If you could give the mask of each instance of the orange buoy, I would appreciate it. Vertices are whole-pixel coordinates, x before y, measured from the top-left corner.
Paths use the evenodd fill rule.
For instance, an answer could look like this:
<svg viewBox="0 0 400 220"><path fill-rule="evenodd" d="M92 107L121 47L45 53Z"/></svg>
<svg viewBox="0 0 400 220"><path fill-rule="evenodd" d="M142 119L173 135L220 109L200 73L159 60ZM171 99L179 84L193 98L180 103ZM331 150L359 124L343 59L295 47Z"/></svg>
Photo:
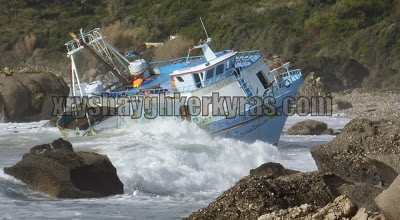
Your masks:
<svg viewBox="0 0 400 220"><path fill-rule="evenodd" d="M134 80L132 86L132 87L136 87L135 88L140 86L143 82L143 79L139 78L139 79Z"/></svg>

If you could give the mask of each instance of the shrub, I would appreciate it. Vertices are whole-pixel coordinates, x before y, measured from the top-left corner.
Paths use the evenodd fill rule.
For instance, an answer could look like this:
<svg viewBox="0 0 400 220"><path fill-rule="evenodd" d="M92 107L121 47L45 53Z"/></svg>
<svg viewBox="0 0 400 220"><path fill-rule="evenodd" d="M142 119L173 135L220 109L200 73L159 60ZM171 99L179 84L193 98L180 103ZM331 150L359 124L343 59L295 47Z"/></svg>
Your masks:
<svg viewBox="0 0 400 220"><path fill-rule="evenodd" d="M172 59L180 57L184 57L187 56L189 48L193 47L193 42L185 39L181 37L174 38L176 39L166 41L163 46L156 47L154 51L153 61L159 61Z"/></svg>

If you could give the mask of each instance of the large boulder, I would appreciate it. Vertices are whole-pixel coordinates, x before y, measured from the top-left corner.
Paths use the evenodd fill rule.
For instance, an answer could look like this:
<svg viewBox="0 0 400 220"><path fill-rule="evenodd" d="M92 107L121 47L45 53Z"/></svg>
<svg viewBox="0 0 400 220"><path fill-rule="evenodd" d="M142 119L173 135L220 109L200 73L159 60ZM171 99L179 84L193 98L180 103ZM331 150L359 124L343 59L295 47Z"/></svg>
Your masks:
<svg viewBox="0 0 400 220"><path fill-rule="evenodd" d="M308 173L301 173L279 177L273 180L268 176L264 176L250 175L240 180L237 184L220 195L215 202L211 203L208 207L199 210L191 214L187 219L256 219L260 216L271 212L298 206L305 204L309 204L318 207L322 207L331 202L341 193L336 189L346 181L333 174L321 172L312 172Z"/></svg>
<svg viewBox="0 0 400 220"><path fill-rule="evenodd" d="M292 170L284 168L281 164L272 162L268 162L263 164L257 168L253 169L250 170L250 175L267 176L271 177L272 178L276 178L280 176L290 175L292 174L299 173L299 171Z"/></svg>
<svg viewBox="0 0 400 220"><path fill-rule="evenodd" d="M400 201L400 176L398 176L390 186L390 187L377 196L375 199L376 204L387 220L395 220L399 219L400 215L400 211L399 207Z"/></svg>
<svg viewBox="0 0 400 220"><path fill-rule="evenodd" d="M83 152L74 152L70 143L59 138L51 144L37 146L31 149L31 153L25 154L20 162L13 166L4 168L5 173L14 177L55 198L92 198L108 196L118 194L123 194L123 185L117 175L116 170L110 161L107 156L95 153Z"/></svg>
<svg viewBox="0 0 400 220"><path fill-rule="evenodd" d="M343 129L341 133L328 144L314 146L310 150L313 157L319 170L329 172L335 173L345 179L355 182L362 182L385 187L389 186L400 173L400 121L381 120L377 121L373 121L363 118L361 119L355 119L349 122Z"/></svg>
<svg viewBox="0 0 400 220"><path fill-rule="evenodd" d="M6 122L26 122L42 120L47 120L51 118L54 106L52 98L54 96L68 96L69 92L69 88L62 78L52 73L38 72L33 72L15 73L11 76L3 77L0 82L0 94L3 98L3 100L0 99L0 106L4 105L4 114Z"/></svg>
<svg viewBox="0 0 400 220"><path fill-rule="evenodd" d="M315 135L328 134L332 134L335 132L331 129L328 129L328 127L326 123L313 120L308 120L302 121L297 123L287 130L286 134L291 135Z"/></svg>

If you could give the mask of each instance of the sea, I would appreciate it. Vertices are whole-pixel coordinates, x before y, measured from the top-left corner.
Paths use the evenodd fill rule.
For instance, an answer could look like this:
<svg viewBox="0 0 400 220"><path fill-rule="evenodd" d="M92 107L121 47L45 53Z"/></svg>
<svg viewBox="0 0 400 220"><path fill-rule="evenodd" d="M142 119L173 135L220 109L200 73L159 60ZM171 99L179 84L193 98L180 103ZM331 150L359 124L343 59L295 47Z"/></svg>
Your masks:
<svg viewBox="0 0 400 220"><path fill-rule="evenodd" d="M56 128L43 126L47 121L27 123L0 123L0 219L180 219L207 205L245 176L253 169L266 162L278 162L287 168L302 171L316 171L317 167L309 151L312 146L327 143L333 139L334 135L310 136L298 136L286 135L284 131L297 122L309 119L323 121L336 131L340 131L349 120L341 115L327 116L301 116L295 115L288 118L278 146L259 141L249 144L236 140L214 137L199 128L194 124L187 122L166 121L135 126L128 129L112 129L97 136L86 137L66 138L73 146L75 151L89 151L107 155L116 168L119 176L124 185L125 194L93 199L53 199L3 172L3 168L11 166L19 162L24 154L29 152L30 148L37 145L51 142L63 136Z"/></svg>

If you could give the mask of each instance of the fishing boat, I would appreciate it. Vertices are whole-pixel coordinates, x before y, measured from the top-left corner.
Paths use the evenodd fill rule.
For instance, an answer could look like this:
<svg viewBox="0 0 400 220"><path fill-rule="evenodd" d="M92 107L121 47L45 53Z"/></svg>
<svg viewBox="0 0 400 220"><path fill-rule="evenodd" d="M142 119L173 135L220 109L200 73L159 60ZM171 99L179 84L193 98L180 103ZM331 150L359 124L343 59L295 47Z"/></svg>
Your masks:
<svg viewBox="0 0 400 220"><path fill-rule="evenodd" d="M250 143L258 140L277 144L287 118L284 108L290 108L290 102L284 100L288 97L295 97L297 92L303 81L302 74L299 69L289 70L290 63L279 65L272 69L267 66L258 50L240 52L229 50L214 52L210 46L212 41L207 34L207 39L199 41L199 44L188 51L188 56L165 61L152 62L148 63L142 59L130 61L107 42L105 37L100 33L100 28L85 32L81 29L79 37L71 33L74 39L65 44L68 50L67 56L71 59L71 88L73 96L88 97L85 102L76 105L59 117L57 124L60 131L66 136L98 135L107 131L105 124L110 127L138 129L138 124L147 123L154 123L155 128L160 120L191 121L214 136L238 139ZM106 67L113 76L103 82L97 82L88 86L83 91L75 61L77 53L84 49L88 51ZM202 56L191 56L193 50L201 50Z"/></svg>

